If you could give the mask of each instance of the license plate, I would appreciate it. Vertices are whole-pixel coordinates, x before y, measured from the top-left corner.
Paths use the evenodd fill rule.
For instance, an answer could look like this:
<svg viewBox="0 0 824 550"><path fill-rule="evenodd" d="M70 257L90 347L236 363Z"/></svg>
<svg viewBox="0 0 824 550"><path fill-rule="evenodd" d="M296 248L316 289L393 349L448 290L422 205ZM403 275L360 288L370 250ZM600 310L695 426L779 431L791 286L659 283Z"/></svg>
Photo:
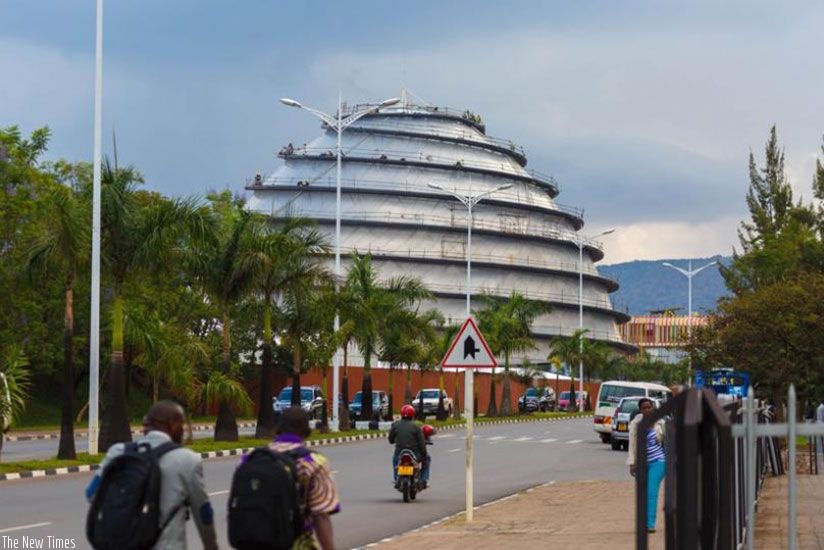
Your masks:
<svg viewBox="0 0 824 550"><path fill-rule="evenodd" d="M627 431L627 427L626 424L622 423L619 423L617 426L617 431L621 432L625 432Z"/></svg>
<svg viewBox="0 0 824 550"><path fill-rule="evenodd" d="M611 425L612 421L612 417L606 417L603 419L603 423L607 425Z"/></svg>
<svg viewBox="0 0 824 550"><path fill-rule="evenodd" d="M398 466L398 474L401 475L413 475L414 470L414 466Z"/></svg>

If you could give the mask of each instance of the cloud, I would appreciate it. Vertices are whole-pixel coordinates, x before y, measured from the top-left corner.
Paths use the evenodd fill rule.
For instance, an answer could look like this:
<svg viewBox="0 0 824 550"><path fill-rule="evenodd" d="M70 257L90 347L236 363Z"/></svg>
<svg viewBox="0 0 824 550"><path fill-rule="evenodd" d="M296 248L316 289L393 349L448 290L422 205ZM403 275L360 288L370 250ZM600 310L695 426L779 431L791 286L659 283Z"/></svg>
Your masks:
<svg viewBox="0 0 824 550"><path fill-rule="evenodd" d="M732 253L733 248L740 249L737 232L740 222L740 218L721 218L704 223L689 223L679 221L629 224L615 226L615 233L598 239L604 247L605 256L603 263L607 265L636 260L655 260L679 257L688 258L709 257L719 254L727 256ZM591 228L591 234L596 234L608 227L600 226Z"/></svg>

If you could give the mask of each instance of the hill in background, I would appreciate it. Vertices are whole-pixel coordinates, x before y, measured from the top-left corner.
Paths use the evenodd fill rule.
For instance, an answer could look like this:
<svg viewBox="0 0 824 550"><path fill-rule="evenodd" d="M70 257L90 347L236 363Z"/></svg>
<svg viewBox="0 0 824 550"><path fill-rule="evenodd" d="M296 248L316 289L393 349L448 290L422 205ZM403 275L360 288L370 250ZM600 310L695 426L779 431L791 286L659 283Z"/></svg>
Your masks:
<svg viewBox="0 0 824 550"><path fill-rule="evenodd" d="M619 290L610 295L616 307L622 310L626 307L630 315L647 315L650 311L677 308L678 315L688 315L688 277L662 264L667 262L686 270L690 259L663 259L651 261L635 261L610 265L599 266L599 272L603 275L616 280L620 285ZM716 308L716 302L721 297L729 294L717 266L710 266L692 277L692 312L705 313ZM714 260L729 266L730 257L715 256L707 258L692 258L692 269L696 269Z"/></svg>

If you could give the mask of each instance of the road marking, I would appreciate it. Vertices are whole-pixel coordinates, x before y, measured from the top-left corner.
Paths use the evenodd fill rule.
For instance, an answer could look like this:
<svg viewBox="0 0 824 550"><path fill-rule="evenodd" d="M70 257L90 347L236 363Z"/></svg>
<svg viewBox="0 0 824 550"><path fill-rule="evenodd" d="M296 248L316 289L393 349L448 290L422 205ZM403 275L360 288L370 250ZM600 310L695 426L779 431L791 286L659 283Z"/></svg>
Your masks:
<svg viewBox="0 0 824 550"><path fill-rule="evenodd" d="M224 491L219 491L208 493L208 496L214 496L224 494L226 494L230 492L229 490L222 490Z"/></svg>
<svg viewBox="0 0 824 550"><path fill-rule="evenodd" d="M3 533L15 531L27 529L52 525L52 522L41 522L43 523L38 523L8 528L0 529L0 533Z"/></svg>
<svg viewBox="0 0 824 550"><path fill-rule="evenodd" d="M454 449L447 451L450 453L458 452L462 450L463 449L457 448L459 449Z"/></svg>
<svg viewBox="0 0 824 550"><path fill-rule="evenodd" d="M584 440L576 439L575 440L571 440L566 442L568 444L573 444L582 443L583 441Z"/></svg>
<svg viewBox="0 0 824 550"><path fill-rule="evenodd" d="M533 439L532 437L524 436L522 437L520 437L513 440L515 442L522 442L529 441Z"/></svg>
<svg viewBox="0 0 824 550"><path fill-rule="evenodd" d="M456 436L456 434L444 434L442 435L438 435L438 438L441 439L452 438Z"/></svg>
<svg viewBox="0 0 824 550"><path fill-rule="evenodd" d="M555 438L547 438L549 439L545 439L541 440L541 442L548 443L556 442L558 440Z"/></svg>
<svg viewBox="0 0 824 550"><path fill-rule="evenodd" d="M495 441L502 440L506 438L505 436L497 436L493 437L489 437L488 440L491 441Z"/></svg>
<svg viewBox="0 0 824 550"><path fill-rule="evenodd" d="M333 475L338 473L340 471L336 470L333 470L329 473L333 474Z"/></svg>

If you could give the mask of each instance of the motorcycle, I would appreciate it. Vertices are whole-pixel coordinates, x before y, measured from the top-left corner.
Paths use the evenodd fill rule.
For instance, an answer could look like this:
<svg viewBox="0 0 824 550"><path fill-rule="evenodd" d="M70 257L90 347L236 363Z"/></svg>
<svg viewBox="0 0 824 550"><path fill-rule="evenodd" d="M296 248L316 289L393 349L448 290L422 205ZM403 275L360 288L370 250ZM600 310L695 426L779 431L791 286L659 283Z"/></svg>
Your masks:
<svg viewBox="0 0 824 550"><path fill-rule="evenodd" d="M398 491L402 493L404 502L408 502L415 499L418 493L425 488L421 479L421 466L412 450L405 449L401 451L398 460L397 471L398 475L395 487Z"/></svg>

